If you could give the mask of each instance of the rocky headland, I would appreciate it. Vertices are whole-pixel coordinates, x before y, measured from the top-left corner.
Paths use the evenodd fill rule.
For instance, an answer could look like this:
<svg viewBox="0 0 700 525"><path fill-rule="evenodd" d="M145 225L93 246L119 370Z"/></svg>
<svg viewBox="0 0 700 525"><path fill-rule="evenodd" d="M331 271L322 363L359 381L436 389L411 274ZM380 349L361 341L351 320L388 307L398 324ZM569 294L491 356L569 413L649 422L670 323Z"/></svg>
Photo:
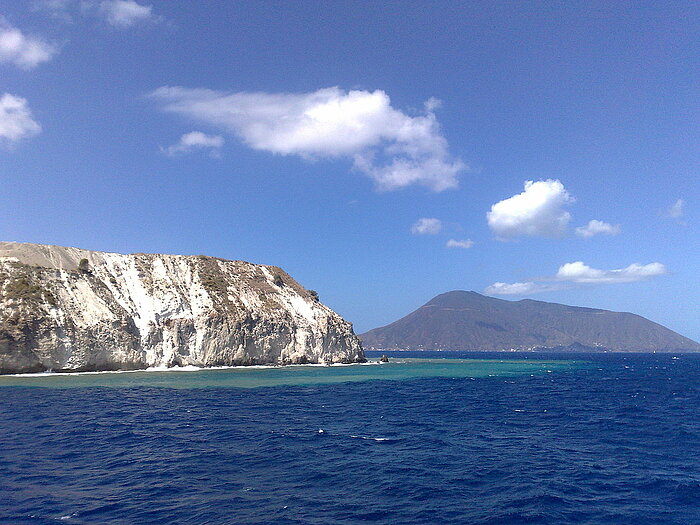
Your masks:
<svg viewBox="0 0 700 525"><path fill-rule="evenodd" d="M49 245L0 242L0 373L55 371L90 371L182 366L206 366L361 362L365 360L361 345L350 324L318 300L316 293L305 289L280 268L203 256L107 253Z"/></svg>

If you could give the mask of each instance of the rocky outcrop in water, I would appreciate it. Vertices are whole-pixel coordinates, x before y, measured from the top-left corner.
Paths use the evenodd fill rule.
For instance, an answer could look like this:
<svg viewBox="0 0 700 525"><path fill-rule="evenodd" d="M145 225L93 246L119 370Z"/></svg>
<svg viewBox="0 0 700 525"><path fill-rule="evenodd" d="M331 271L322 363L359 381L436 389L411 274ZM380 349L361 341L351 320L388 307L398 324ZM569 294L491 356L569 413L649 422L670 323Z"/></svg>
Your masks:
<svg viewBox="0 0 700 525"><path fill-rule="evenodd" d="M365 347L377 349L494 351L517 350L552 350L566 352L616 351L621 352L700 352L700 344L638 315L531 300L510 301L484 296L475 292L453 291L438 296L405 317L388 325L360 335Z"/></svg>
<svg viewBox="0 0 700 525"><path fill-rule="evenodd" d="M134 369L151 367L360 362L364 360L362 348L349 323L319 301L315 292L306 290L280 268L202 256L142 254L125 255L46 245L0 242L0 373Z"/></svg>

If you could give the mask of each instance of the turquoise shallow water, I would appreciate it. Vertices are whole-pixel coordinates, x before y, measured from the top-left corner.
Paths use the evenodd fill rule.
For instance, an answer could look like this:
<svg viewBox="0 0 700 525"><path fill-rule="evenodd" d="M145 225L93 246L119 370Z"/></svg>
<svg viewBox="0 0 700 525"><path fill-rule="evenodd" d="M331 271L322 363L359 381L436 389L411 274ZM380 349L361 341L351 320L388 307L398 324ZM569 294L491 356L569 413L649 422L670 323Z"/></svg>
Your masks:
<svg viewBox="0 0 700 525"><path fill-rule="evenodd" d="M325 384L379 380L399 380L440 377L449 378L473 378L543 374L583 367L585 363L572 360L476 359L427 359L398 357L391 359L389 363L380 363L375 359L365 364L324 366L310 365L275 367L236 367L209 369L188 368L164 370L67 374L43 374L0 376L0 387L16 386L58 388L117 387L127 388L140 387L193 388L250 388L284 386L308 386Z"/></svg>

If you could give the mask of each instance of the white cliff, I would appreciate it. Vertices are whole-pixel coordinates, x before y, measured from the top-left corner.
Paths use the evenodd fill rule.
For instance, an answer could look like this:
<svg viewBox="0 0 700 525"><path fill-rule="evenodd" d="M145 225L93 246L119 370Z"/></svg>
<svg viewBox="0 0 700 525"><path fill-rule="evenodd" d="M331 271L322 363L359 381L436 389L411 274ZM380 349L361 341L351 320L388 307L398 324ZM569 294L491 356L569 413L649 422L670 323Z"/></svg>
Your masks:
<svg viewBox="0 0 700 525"><path fill-rule="evenodd" d="M255 364L329 363L364 361L360 343L350 325L279 268L201 256L142 254L123 255L46 245L0 242L0 373L58 370L68 371L134 369L158 366L209 366Z"/></svg>

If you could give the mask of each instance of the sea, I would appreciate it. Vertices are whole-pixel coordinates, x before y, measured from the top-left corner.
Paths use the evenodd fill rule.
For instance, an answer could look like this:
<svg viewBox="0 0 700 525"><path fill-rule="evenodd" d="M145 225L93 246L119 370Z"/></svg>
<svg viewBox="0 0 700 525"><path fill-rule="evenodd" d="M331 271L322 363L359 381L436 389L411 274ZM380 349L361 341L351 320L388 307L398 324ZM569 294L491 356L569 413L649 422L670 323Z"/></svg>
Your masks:
<svg viewBox="0 0 700 525"><path fill-rule="evenodd" d="M353 365L157 370L118 373L46 374L0 377L0 515L1 524L511 524L700 524L700 354L546 354L526 353L388 352L389 363L379 363L379 353L368 352L370 363Z"/></svg>

